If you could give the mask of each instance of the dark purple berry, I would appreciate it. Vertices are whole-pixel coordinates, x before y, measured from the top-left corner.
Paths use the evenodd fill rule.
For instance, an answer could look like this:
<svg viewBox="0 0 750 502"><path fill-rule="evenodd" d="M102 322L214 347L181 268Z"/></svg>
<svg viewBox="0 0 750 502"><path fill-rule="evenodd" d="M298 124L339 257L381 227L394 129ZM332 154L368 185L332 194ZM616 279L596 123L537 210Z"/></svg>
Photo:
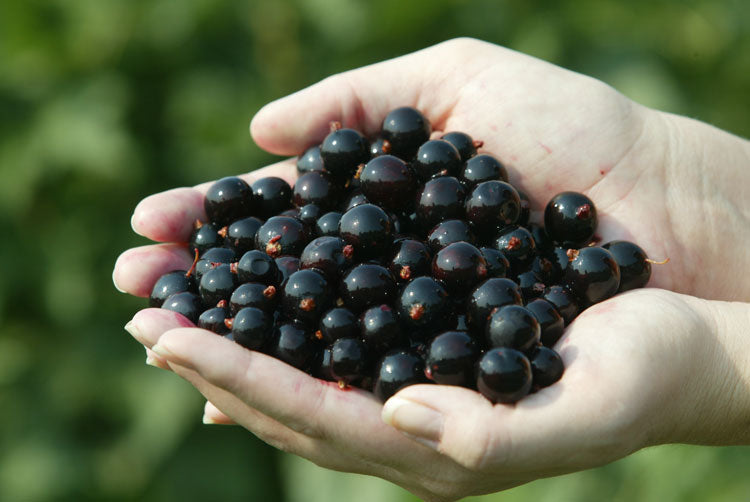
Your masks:
<svg viewBox="0 0 750 502"><path fill-rule="evenodd" d="M215 305L223 300L228 301L237 284L237 275L233 273L229 264L221 264L203 273L198 288L202 300L205 305Z"/></svg>
<svg viewBox="0 0 750 502"><path fill-rule="evenodd" d="M387 155L391 153L391 146L389 141L381 137L380 137L370 143L370 154L372 158L374 158L383 155Z"/></svg>
<svg viewBox="0 0 750 502"><path fill-rule="evenodd" d="M546 231L553 241L569 248L579 248L585 246L593 237L598 224L597 212L592 200L585 195L575 192L562 192L553 197L546 206L544 214L544 225Z"/></svg>
<svg viewBox="0 0 750 502"><path fill-rule="evenodd" d="M227 225L234 221L251 215L254 209L254 199L251 187L243 180L237 177L226 177L217 181L211 185L206 193L204 205L205 211L210 221L219 225Z"/></svg>
<svg viewBox="0 0 750 502"><path fill-rule="evenodd" d="M312 234L315 232L312 229L321 215L323 214L321 208L316 204L311 203L304 206L299 209L299 215L296 217L309 229L308 233Z"/></svg>
<svg viewBox="0 0 750 502"><path fill-rule="evenodd" d="M352 264L354 251L352 246L348 244L342 239L338 237L318 237L309 243L302 252L300 259L300 269L306 269L313 268L322 272L329 281L336 281L342 272Z"/></svg>
<svg viewBox="0 0 750 502"><path fill-rule="evenodd" d="M201 313L198 319L197 326L203 329L208 330L220 335L224 335L230 332L229 328L226 326L225 321L228 317L227 309L222 307L213 307Z"/></svg>
<svg viewBox="0 0 750 502"><path fill-rule="evenodd" d="M304 324L294 321L289 321L278 325L274 330L266 350L269 354L294 367L306 371L311 365L316 355L317 344L315 340Z"/></svg>
<svg viewBox="0 0 750 502"><path fill-rule="evenodd" d="M576 251L572 250L574 258L569 263L564 274L563 282L576 297L580 298L584 307L603 301L617 293L620 281L620 271L616 261L608 250L600 247L586 247Z"/></svg>
<svg viewBox="0 0 750 502"><path fill-rule="evenodd" d="M495 247L504 253L513 268L517 270L528 265L533 258L536 247L534 240L529 231L523 227L513 225L502 230L495 241Z"/></svg>
<svg viewBox="0 0 750 502"><path fill-rule="evenodd" d="M397 314L390 306L384 304L371 307L362 314L360 323L361 327L360 336L369 349L374 352L383 352L389 348L395 346L401 337L402 333Z"/></svg>
<svg viewBox="0 0 750 502"><path fill-rule="evenodd" d="M429 275L431 266L432 255L429 248L423 242L413 239L403 238L394 241L392 249L392 257L387 265L396 281L403 283L421 275Z"/></svg>
<svg viewBox="0 0 750 502"><path fill-rule="evenodd" d="M406 201L412 199L415 185L411 171L404 161L392 155L382 155L372 159L364 166L359 175L360 184L362 192L370 202L390 210L400 209Z"/></svg>
<svg viewBox="0 0 750 502"><path fill-rule="evenodd" d="M330 366L332 375L336 378L340 385L352 384L362 379L364 376L369 364L368 353L367 348L361 340L354 338L339 338L332 343L331 348L331 361Z"/></svg>
<svg viewBox="0 0 750 502"><path fill-rule="evenodd" d="M524 354L511 348L495 348L487 351L480 360L478 366L477 388L487 399L494 403L515 403L528 394L532 384L532 375L530 362Z"/></svg>
<svg viewBox="0 0 750 502"><path fill-rule="evenodd" d="M493 311L486 326L485 332L487 345L491 347L507 347L526 352L539 343L541 332L540 326L536 318L531 311L519 305L506 305Z"/></svg>
<svg viewBox="0 0 750 502"><path fill-rule="evenodd" d="M432 263L432 273L433 277L443 282L450 293L464 295L475 288L477 284L487 278L487 264L481 252L474 246L466 242L455 242L438 251Z"/></svg>
<svg viewBox="0 0 750 502"><path fill-rule="evenodd" d="M391 245L393 236L392 231L392 223L388 215L378 206L371 204L361 204L349 210L342 215L339 225L339 236L354 247L354 255L358 261L378 257L384 254Z"/></svg>
<svg viewBox="0 0 750 502"><path fill-rule="evenodd" d="M207 250L202 254L200 259L196 262L194 271L195 275L196 283L199 284L204 273L214 268L219 264L231 264L237 260L236 254L232 249L220 247L216 247Z"/></svg>
<svg viewBox="0 0 750 502"><path fill-rule="evenodd" d="M546 286L533 270L525 270L515 276L515 282L519 285L519 289L525 302L529 302L536 298L542 297L546 289Z"/></svg>
<svg viewBox="0 0 750 502"><path fill-rule="evenodd" d="M486 181L476 185L466 199L465 206L466 218L478 232L485 232L494 233L496 230L515 223L520 215L520 197L517 191L508 183L501 181Z"/></svg>
<svg viewBox="0 0 750 502"><path fill-rule="evenodd" d="M461 162L465 162L470 158L477 154L477 148L482 146L483 142L479 141L474 141L467 133L457 132L450 132L442 135L440 139L447 141L455 147L459 153Z"/></svg>
<svg viewBox="0 0 750 502"><path fill-rule="evenodd" d="M425 359L425 375L438 384L445 385L453 385L474 388L476 382L475 365L479 350L476 343L465 331L447 331L438 335L428 344Z"/></svg>
<svg viewBox="0 0 750 502"><path fill-rule="evenodd" d="M240 256L247 251L254 249L255 243L255 236L258 230L262 226L263 221L255 217L250 217L244 218L231 223L223 233L225 232L225 245L235 251L236 255Z"/></svg>
<svg viewBox="0 0 750 502"><path fill-rule="evenodd" d="M431 131L431 125L429 121L422 113L415 109L410 107L402 107L393 110L387 114L382 125L382 137L390 142L391 148L391 154L399 157L409 162L415 155L419 147L429 139Z"/></svg>
<svg viewBox="0 0 750 502"><path fill-rule="evenodd" d="M211 248L221 246L224 239L219 233L220 227L212 223L202 223L200 220L196 220L188 241L191 252L196 249L198 250L200 254Z"/></svg>
<svg viewBox="0 0 750 502"><path fill-rule="evenodd" d="M319 324L319 328L316 332L315 336L329 344L340 338L348 338L357 337L360 331L359 320L351 310L341 307L336 307L323 314Z"/></svg>
<svg viewBox="0 0 750 502"><path fill-rule="evenodd" d="M258 215L265 219L274 216L291 207L292 203L292 189L286 181L277 177L266 177L256 180L251 186L254 196Z"/></svg>
<svg viewBox="0 0 750 502"><path fill-rule="evenodd" d="M531 365L533 380L533 387L536 389L547 387L559 381L564 372L564 364L559 354L551 348L540 346L533 351L529 359Z"/></svg>
<svg viewBox="0 0 750 502"><path fill-rule="evenodd" d="M161 307L165 300L170 296L174 294L188 291L193 292L197 290L192 276L188 276L186 270L175 270L162 275L156 282L153 287L149 299L149 307Z"/></svg>
<svg viewBox="0 0 750 502"><path fill-rule="evenodd" d="M460 180L470 189L482 182L495 180L499 181L508 182L508 175L507 170L503 164L493 156L488 154L481 154L472 157L465 161L459 177Z"/></svg>
<svg viewBox="0 0 750 502"><path fill-rule="evenodd" d="M328 212L319 217L315 224L315 233L318 237L327 236L338 236L338 228L342 213L338 212Z"/></svg>
<svg viewBox="0 0 750 502"><path fill-rule="evenodd" d="M275 260L266 253L258 250L252 250L243 254L236 267L238 278L240 283L251 282L256 282L265 284L278 286L281 281L281 274Z"/></svg>
<svg viewBox="0 0 750 502"><path fill-rule="evenodd" d="M327 381L336 381L336 380L331 371L331 348L330 345L318 351L314 359L312 375L319 379Z"/></svg>
<svg viewBox="0 0 750 502"><path fill-rule="evenodd" d="M421 276L411 281L405 286L400 295L398 305L399 314L403 322L409 327L424 330L432 329L438 326L448 313L450 303L447 291L441 284L431 277Z"/></svg>
<svg viewBox="0 0 750 502"><path fill-rule="evenodd" d="M292 256L280 256L274 260L281 274L280 285L283 285L291 274L292 274L300 269L300 261L298 257Z"/></svg>
<svg viewBox="0 0 750 502"><path fill-rule="evenodd" d="M465 190L456 178L449 176L443 176L426 182L417 196L417 201L415 210L418 223L425 232L444 220L462 218L464 213Z"/></svg>
<svg viewBox="0 0 750 502"><path fill-rule="evenodd" d="M374 305L389 304L393 302L396 292L395 282L389 271L380 265L370 264L360 264L347 272L342 279L340 289L342 299L345 305L357 314Z"/></svg>
<svg viewBox="0 0 750 502"><path fill-rule="evenodd" d="M300 208L309 204L314 204L324 210L329 210L334 208L338 200L338 194L332 178L327 172L317 171L304 174L297 179L294 185L292 198L294 205Z"/></svg>
<svg viewBox="0 0 750 502"><path fill-rule="evenodd" d="M424 373L424 363L421 357L410 350L397 349L389 352L383 357L377 367L376 379L373 388L373 392L380 401L384 402L401 389L407 386L429 382Z"/></svg>
<svg viewBox="0 0 750 502"><path fill-rule="evenodd" d="M342 180L352 176L357 169L358 165L367 162L370 158L369 144L366 138L360 133L353 129L344 128L334 130L327 135L320 147L320 153L325 169L335 178Z"/></svg>
<svg viewBox="0 0 750 502"><path fill-rule="evenodd" d="M651 264L644 250L639 246L631 242L622 240L615 240L607 243L601 246L610 252L612 256L617 263L620 271L620 284L617 292L628 291L634 289L645 287L649 280L651 275Z"/></svg>
<svg viewBox="0 0 750 502"><path fill-rule="evenodd" d="M547 347L553 347L562 336L564 328L564 321L554 306L549 301L540 298L529 302L526 307L536 318L539 323L541 331L540 342Z"/></svg>
<svg viewBox="0 0 750 502"><path fill-rule="evenodd" d="M543 298L551 303L562 317L566 326L571 323L580 312L580 307L578 301L572 293L565 287L558 285L554 285L547 288L543 296Z"/></svg>
<svg viewBox="0 0 750 502"><path fill-rule="evenodd" d="M468 298L466 309L468 323L474 333L484 335L486 325L493 310L503 306L513 304L522 305L522 298L517 284L510 279L502 278L491 278L479 285Z"/></svg>
<svg viewBox="0 0 750 502"><path fill-rule="evenodd" d="M429 233L427 237L428 244L433 252L436 252L452 243L462 241L474 243L475 238L468 225L464 220L453 219L451 220L446 220L436 225Z"/></svg>
<svg viewBox="0 0 750 502"><path fill-rule="evenodd" d="M322 273L311 269L297 271L292 274L284 285L281 302L283 313L290 318L299 320L309 325L316 325L323 312L327 311L332 301L332 295L331 288Z"/></svg>
<svg viewBox="0 0 750 502"><path fill-rule="evenodd" d="M250 350L261 350L266 346L272 335L272 318L267 312L255 307L247 307L240 310L231 321L226 321L231 328L232 335L235 342Z"/></svg>
<svg viewBox="0 0 750 502"><path fill-rule="evenodd" d="M502 252L494 248L486 247L481 247L480 250L487 264L487 278L497 277L501 278L507 275L510 265L508 260Z"/></svg>
<svg viewBox="0 0 750 502"><path fill-rule="evenodd" d="M533 223L524 226L531 232L536 244L537 249L541 252L551 252L554 246L554 243L547 233L543 226Z"/></svg>
<svg viewBox="0 0 750 502"><path fill-rule="evenodd" d="M306 228L298 219L284 216L276 216L268 219L258 230L256 234L256 249L263 251L275 258L284 255L290 255L297 256L301 253L308 241L308 234Z"/></svg>
<svg viewBox="0 0 750 502"><path fill-rule="evenodd" d="M320 145L314 145L309 148L301 155L297 159L296 163L297 171L300 175L312 171L322 171L324 168L320 153Z"/></svg>
<svg viewBox="0 0 750 502"><path fill-rule="evenodd" d="M444 140L437 139L427 141L420 146L416 154L415 159L411 165L417 178L423 182L437 176L453 176L457 175L461 164L461 160L458 150L450 143Z"/></svg>
<svg viewBox="0 0 750 502"><path fill-rule="evenodd" d="M355 207L360 205L369 203L368 199L365 196L358 188L349 193L341 207L341 209L344 213Z"/></svg>
<svg viewBox="0 0 750 502"><path fill-rule="evenodd" d="M181 314L184 316L194 324L197 324L200 313L203 311L203 305L200 297L196 293L186 292L175 293L166 299L162 305L161 308L173 311Z"/></svg>

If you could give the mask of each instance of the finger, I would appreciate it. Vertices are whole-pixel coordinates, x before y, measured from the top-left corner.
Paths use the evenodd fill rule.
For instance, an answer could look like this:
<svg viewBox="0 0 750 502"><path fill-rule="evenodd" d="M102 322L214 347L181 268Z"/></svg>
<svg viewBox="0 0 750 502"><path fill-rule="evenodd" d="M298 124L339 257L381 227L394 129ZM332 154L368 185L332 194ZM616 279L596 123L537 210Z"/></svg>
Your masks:
<svg viewBox="0 0 750 502"><path fill-rule="evenodd" d="M358 129L368 136L374 136L381 128L383 119L390 110L400 106L413 106L424 112L434 128L441 129L453 105L452 98L458 95L458 91L466 82L488 60L485 56L488 50L496 50L495 46L474 40L457 39L404 56L332 76L310 87L271 103L262 108L253 119L250 126L252 137L259 146L270 152L283 155L296 155L312 144L319 143L329 131L330 121L340 121L343 126ZM443 72L445 60L457 60L461 60L462 72Z"/></svg>
<svg viewBox="0 0 750 502"><path fill-rule="evenodd" d="M237 425L235 421L220 410L212 403L207 400L204 407L203 424L220 425Z"/></svg>
<svg viewBox="0 0 750 502"><path fill-rule="evenodd" d="M158 308L149 308L138 311L135 315L125 326L125 330L139 342L144 345L147 349L151 349L157 342L160 336L167 331L181 327L192 327L194 326L187 318L180 314L170 310Z"/></svg>
<svg viewBox="0 0 750 502"><path fill-rule="evenodd" d="M118 258L115 265L112 278L116 288L121 291L140 297L148 297L154 285L160 276L172 270L188 270L193 262L193 258L188 251L185 244L160 244L132 248L122 253Z"/></svg>
<svg viewBox="0 0 750 502"><path fill-rule="evenodd" d="M146 364L154 367L166 370L171 371L171 369L168 364L167 361L156 354L148 348L145 348L147 356L146 360Z"/></svg>
<svg viewBox="0 0 750 502"><path fill-rule="evenodd" d="M206 216L204 208L204 195L213 182L204 183L192 188L177 188L149 196L144 199L136 206L131 221L131 226L136 233L158 242L187 242L196 220L206 221ZM292 186L296 175L294 159L287 159L278 163L238 176L250 184L259 178L273 176L282 178Z"/></svg>

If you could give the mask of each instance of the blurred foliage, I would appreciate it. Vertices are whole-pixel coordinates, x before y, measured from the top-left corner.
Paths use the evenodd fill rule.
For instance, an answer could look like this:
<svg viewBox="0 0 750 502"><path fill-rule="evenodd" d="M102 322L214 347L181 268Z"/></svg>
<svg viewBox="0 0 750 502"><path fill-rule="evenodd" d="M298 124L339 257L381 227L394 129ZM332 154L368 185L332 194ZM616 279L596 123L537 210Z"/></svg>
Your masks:
<svg viewBox="0 0 750 502"><path fill-rule="evenodd" d="M252 144L246 130L251 117L263 104L340 71L406 53L455 36L473 36L514 48L603 80L646 105L698 118L744 136L750 135L750 4L742 0L654 1L587 0L553 3L540 0L435 0L428 2L393 0L254 0L4 0L0 6L0 223L5 232L0 252L3 265L0 286L0 501L245 500L281 501L414 500L412 496L381 480L324 471L300 459L278 453L239 428L206 427L201 424L202 400L196 391L173 376L144 366L145 352L121 328L144 301L115 293L109 276L120 251L146 242L131 233L128 223L133 206L147 194L256 168L273 159ZM676 446L651 449L603 468L534 483L503 494L474 500L741 500L750 496L750 482L746 473L750 452L745 448L705 448Z"/></svg>

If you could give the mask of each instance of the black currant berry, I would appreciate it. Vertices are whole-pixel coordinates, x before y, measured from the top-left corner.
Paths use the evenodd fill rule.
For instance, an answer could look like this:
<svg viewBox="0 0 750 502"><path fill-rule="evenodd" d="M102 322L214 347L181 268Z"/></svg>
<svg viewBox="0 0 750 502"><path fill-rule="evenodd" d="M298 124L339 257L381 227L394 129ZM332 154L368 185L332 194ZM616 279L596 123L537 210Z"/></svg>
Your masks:
<svg viewBox="0 0 750 502"><path fill-rule="evenodd" d="M336 380L331 371L331 349L330 345L318 351L314 358L312 374L316 378L327 381L336 381Z"/></svg>
<svg viewBox="0 0 750 502"><path fill-rule="evenodd" d="M266 349L267 353L296 368L306 371L311 365L314 360L318 345L313 337L304 324L294 321L290 321L278 325L273 331L273 333Z"/></svg>
<svg viewBox="0 0 750 502"><path fill-rule="evenodd" d="M431 129L431 125L429 121L422 113L415 109L410 107L402 107L393 110L387 114L382 125L382 137L390 143L391 147L391 154L403 159L409 162L414 157L419 147L425 142L429 140Z"/></svg>
<svg viewBox="0 0 750 502"><path fill-rule="evenodd" d="M421 276L411 281L405 286L400 295L398 305L399 314L403 322L409 327L428 330L438 326L448 313L450 303L447 291L441 284L431 277Z"/></svg>
<svg viewBox="0 0 750 502"><path fill-rule="evenodd" d="M503 306L513 304L522 305L522 298L517 284L510 279L502 278L491 278L482 283L472 292L467 301L466 312L469 325L474 333L483 336L485 331L485 327L493 310Z"/></svg>
<svg viewBox="0 0 750 502"><path fill-rule="evenodd" d="M474 244L475 238L468 225L464 220L454 219L446 220L436 225L429 233L427 237L427 242L433 252L436 252L454 242L463 241Z"/></svg>
<svg viewBox="0 0 750 502"><path fill-rule="evenodd" d="M476 343L467 332L460 331L447 331L438 335L428 344L425 359L425 374L430 380L442 385L454 385L472 388L476 385L475 365L479 350Z"/></svg>
<svg viewBox="0 0 750 502"><path fill-rule="evenodd" d="M318 330L315 334L316 338L320 339L329 344L340 338L349 338L358 337L360 330L359 318L350 310L342 307L336 307L323 314L320 321Z"/></svg>
<svg viewBox="0 0 750 502"><path fill-rule="evenodd" d="M396 292L395 282L389 271L380 265L372 264L360 264L348 271L342 279L340 289L341 297L345 305L357 314L374 305L389 304L393 302Z"/></svg>
<svg viewBox="0 0 750 502"><path fill-rule="evenodd" d="M373 352L383 352L389 348L395 346L401 337L402 333L397 314L389 305L384 304L371 307L362 314L360 322L361 329L360 336L369 349Z"/></svg>
<svg viewBox="0 0 750 502"><path fill-rule="evenodd" d="M372 158L382 155L387 155L391 153L391 146L389 141L381 137L380 137L372 141L370 145L370 154Z"/></svg>
<svg viewBox="0 0 750 502"><path fill-rule="evenodd" d="M303 250L308 241L308 234L304 225L296 218L281 216L276 216L268 219L258 230L255 241L256 249L263 251L275 258L284 255L299 256Z"/></svg>
<svg viewBox="0 0 750 502"><path fill-rule="evenodd" d="M301 175L308 172L315 171L322 171L324 168L320 153L320 145L314 145L307 149L303 154L298 157L296 162L297 172Z"/></svg>
<svg viewBox="0 0 750 502"><path fill-rule="evenodd" d="M258 215L264 218L268 218L277 214L291 207L292 203L292 189L286 181L277 177L266 177L256 180L251 187L253 192Z"/></svg>
<svg viewBox="0 0 750 502"><path fill-rule="evenodd" d="M241 219L234 222L229 225L225 230L223 229L219 232L225 235L224 240L225 245L235 251L236 255L240 256L247 251L254 249L255 243L255 236L258 230L262 226L263 221L253 216Z"/></svg>
<svg viewBox="0 0 750 502"><path fill-rule="evenodd" d="M224 239L219 233L220 229L218 225L211 223L204 223L197 219L188 240L190 252L192 252L197 249L201 255L210 248L221 246Z"/></svg>
<svg viewBox="0 0 750 502"><path fill-rule="evenodd" d="M597 212L592 200L585 195L575 192L562 192L553 197L546 206L544 214L544 225L546 231L553 241L569 248L579 248L585 246L593 237L598 224Z"/></svg>
<svg viewBox="0 0 750 502"><path fill-rule="evenodd" d="M558 285L553 285L545 291L543 298L551 303L562 317L566 326L571 323L580 312L579 300L565 287Z"/></svg>
<svg viewBox="0 0 750 502"><path fill-rule="evenodd" d="M358 165L367 162L370 158L369 143L363 135L354 129L338 128L327 135L320 147L320 153L325 169L335 178L342 180L352 176L355 172ZM332 128L337 127L333 124Z"/></svg>
<svg viewBox="0 0 750 502"><path fill-rule="evenodd" d="M226 326L225 321L228 317L227 309L222 307L214 307L208 309L201 313L198 319L197 326L203 329L208 330L220 335L224 335L230 332L229 328Z"/></svg>
<svg viewBox="0 0 750 502"><path fill-rule="evenodd" d="M346 212L355 207L360 205L369 203L368 199L365 196L360 189L356 189L351 191L347 197L346 196L343 203L341 206L341 211L345 213Z"/></svg>
<svg viewBox="0 0 750 502"><path fill-rule="evenodd" d="M465 162L470 158L477 154L477 149L483 145L483 141L474 141L467 133L457 132L450 132L442 135L440 139L447 141L455 147L459 153L461 162Z"/></svg>
<svg viewBox="0 0 750 502"><path fill-rule="evenodd" d="M476 185L467 198L465 204L466 218L478 232L485 232L494 233L496 230L515 223L520 215L520 197L517 191L508 183L501 181L486 181Z"/></svg>
<svg viewBox="0 0 750 502"><path fill-rule="evenodd" d="M416 210L417 222L425 232L444 220L462 218L464 213L465 190L459 181L451 176L442 176L426 182L417 196Z"/></svg>
<svg viewBox="0 0 750 502"><path fill-rule="evenodd" d="M281 274L280 285L283 285L291 274L292 274L300 269L300 261L298 257L285 255L287 256L280 256L274 260Z"/></svg>
<svg viewBox="0 0 750 502"><path fill-rule="evenodd" d="M540 326L534 314L526 308L519 305L506 305L493 311L486 326L485 332L487 345L491 347L507 347L526 352L539 343L541 332Z"/></svg>
<svg viewBox="0 0 750 502"><path fill-rule="evenodd" d="M254 209L254 197L251 187L243 180L237 177L226 177L217 181L211 185L206 193L204 205L205 211L210 221L219 225L227 225L234 221L251 215Z"/></svg>
<svg viewBox="0 0 750 502"><path fill-rule="evenodd" d="M478 184L487 181L497 180L498 181L508 182L508 175L507 170L503 164L493 156L488 154L481 154L472 157L465 161L459 176L459 179L466 185L467 189L471 189Z"/></svg>
<svg viewBox="0 0 750 502"><path fill-rule="evenodd" d="M203 311L203 304L200 297L194 293L185 291L185 292L176 293L167 298L163 303L161 308L173 311L181 314L184 316L194 324L197 324L200 313Z"/></svg>
<svg viewBox="0 0 750 502"><path fill-rule="evenodd" d="M349 267L352 263L354 251L352 246L348 244L342 239L338 237L318 237L310 242L303 251L300 258L300 269L307 269L313 268L322 272L330 282L336 281L343 270Z"/></svg>
<svg viewBox="0 0 750 502"><path fill-rule="evenodd" d="M531 233L523 227L513 225L503 229L498 236L495 242L495 247L501 251L509 261L512 267L518 270L522 267L528 265L533 258L536 246Z"/></svg>
<svg viewBox="0 0 750 502"><path fill-rule="evenodd" d="M310 325L316 325L322 313L326 311L332 302L332 296L329 284L321 273L311 269L297 271L292 274L284 285L281 302L282 310L289 318L296 319Z"/></svg>
<svg viewBox="0 0 750 502"><path fill-rule="evenodd" d="M483 355L478 364L477 389L489 400L494 403L515 403L528 394L532 384L532 375L530 362L524 354L511 348L495 348L489 350Z"/></svg>
<svg viewBox="0 0 750 502"><path fill-rule="evenodd" d="M232 336L235 342L251 350L262 350L269 341L272 335L272 316L268 313L256 307L245 307L235 314L234 318L225 323L231 327Z"/></svg>
<svg viewBox="0 0 750 502"><path fill-rule="evenodd" d="M221 247L215 247L207 250L202 254L200 259L196 262L194 271L196 282L198 285L204 273L214 268L219 264L229 264L234 262L238 259L235 253L232 249Z"/></svg>
<svg viewBox="0 0 750 502"><path fill-rule="evenodd" d="M403 238L394 241L391 253L392 257L386 265L397 281L402 283L422 275L429 275L430 271L432 256L429 248L422 242L414 239Z"/></svg>
<svg viewBox="0 0 750 502"><path fill-rule="evenodd" d="M529 302L526 307L536 318L539 323L541 331L541 335L540 340L543 345L550 348L554 346L563 334L564 326L564 321L554 306L549 301L540 298Z"/></svg>
<svg viewBox="0 0 750 502"><path fill-rule="evenodd" d="M394 210L402 208L405 202L413 197L415 185L411 170L403 160L391 155L381 155L370 160L362 169L359 175L360 185L362 192L369 201L385 209Z"/></svg>
<svg viewBox="0 0 750 502"><path fill-rule="evenodd" d="M338 191L333 182L333 178L327 172L317 171L304 174L297 179L294 185L292 199L294 205L300 208L309 204L313 204L326 211L334 208L338 200Z"/></svg>
<svg viewBox="0 0 750 502"><path fill-rule="evenodd" d="M229 264L221 264L203 273L202 277L199 284L199 293L205 305L215 305L223 300L228 301L237 284L237 275L233 273Z"/></svg>
<svg viewBox="0 0 750 502"><path fill-rule="evenodd" d="M460 295L464 295L475 288L477 284L487 278L487 262L478 248L466 242L455 242L438 251L432 263L432 276L443 282L450 293Z"/></svg>
<svg viewBox="0 0 750 502"><path fill-rule="evenodd" d="M308 233L313 234L314 232L313 228L319 218L323 213L320 207L316 204L311 203L304 206L299 209L299 213L297 217L308 229Z"/></svg>
<svg viewBox="0 0 750 502"><path fill-rule="evenodd" d="M502 252L494 248L486 247L481 247L480 250L487 264L487 278L497 277L501 278L507 275L510 265L508 260Z"/></svg>
<svg viewBox="0 0 750 502"><path fill-rule="evenodd" d="M236 267L239 283L254 282L262 283L266 285L273 285L278 286L281 281L281 274L275 260L266 253L258 250L252 250L243 254Z"/></svg>
<svg viewBox="0 0 750 502"><path fill-rule="evenodd" d="M532 371L534 389L538 389L550 386L560 380L564 372L564 364L559 354L552 349L544 346L538 346L529 357Z"/></svg>
<svg viewBox="0 0 750 502"><path fill-rule="evenodd" d="M319 217L315 224L315 233L318 237L327 236L338 236L338 228L342 213L338 212L328 212Z"/></svg>
<svg viewBox="0 0 750 502"><path fill-rule="evenodd" d="M424 363L422 358L410 350L398 349L389 352L383 357L377 367L376 379L373 388L373 392L380 401L384 402L401 389L407 386L429 382L424 373Z"/></svg>
<svg viewBox="0 0 750 502"><path fill-rule="evenodd" d="M437 139L427 141L420 146L411 165L417 178L423 182L437 176L453 176L457 175L461 164L461 160L458 150L450 143L444 140Z"/></svg>
<svg viewBox="0 0 750 502"><path fill-rule="evenodd" d="M192 276L189 276L185 270L175 270L162 275L156 282L153 287L149 299L149 307L161 307L165 300L170 296L177 293L189 291L196 292L196 286Z"/></svg>
<svg viewBox="0 0 750 502"><path fill-rule="evenodd" d="M645 287L649 280L651 275L651 263L643 249L639 246L631 242L622 240L615 240L602 245L603 248L608 250L617 263L620 271L620 284L617 292L628 291L634 289Z"/></svg>
<svg viewBox="0 0 750 502"><path fill-rule="evenodd" d="M331 373L342 386L355 383L363 378L369 365L369 361L367 348L363 342L356 338L339 338L332 343L331 348L331 364L330 362Z"/></svg>
<svg viewBox="0 0 750 502"><path fill-rule="evenodd" d="M563 282L575 296L581 299L583 308L602 301L617 293L620 281L620 271L616 261L608 250L600 247L586 247L573 252L574 257L569 263L564 274Z"/></svg>
<svg viewBox="0 0 750 502"><path fill-rule="evenodd" d="M546 289L546 286L533 270L525 270L515 276L515 282L519 285L519 289L524 300L524 302L529 302L536 298L542 297Z"/></svg>
<svg viewBox="0 0 750 502"><path fill-rule="evenodd" d="M361 204L347 211L342 215L339 225L339 236L354 247L354 253L357 259L362 260L379 257L385 253L391 245L393 236L392 231L392 223L388 215L379 207L373 204Z"/></svg>
<svg viewBox="0 0 750 502"><path fill-rule="evenodd" d="M543 226L533 223L524 226L531 232L536 244L537 249L541 252L551 252L554 246L554 243L547 233Z"/></svg>

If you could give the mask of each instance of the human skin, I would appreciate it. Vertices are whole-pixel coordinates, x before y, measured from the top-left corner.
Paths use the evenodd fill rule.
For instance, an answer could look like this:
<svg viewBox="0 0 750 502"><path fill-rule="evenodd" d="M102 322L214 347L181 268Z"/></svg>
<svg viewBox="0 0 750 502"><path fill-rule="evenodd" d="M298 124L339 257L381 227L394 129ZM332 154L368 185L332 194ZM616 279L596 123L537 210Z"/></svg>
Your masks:
<svg viewBox="0 0 750 502"><path fill-rule="evenodd" d="M492 405L475 391L454 387L423 385L403 389L383 406L369 393L355 389L344 392L265 355L253 352L191 325L177 313L151 308L137 313L126 329L146 346L153 365L171 369L194 384L208 399L205 418L208 422L240 424L270 444L333 469L381 476L428 500L454 500L468 495L498 491L532 480L601 465L650 445L679 442L722 445L750 443L750 341L745 334L750 323L750 282L738 279L750 266L750 148L748 142L704 124L637 105L601 82L500 47L470 39L457 39L390 61L341 74L264 107L251 122L251 133L258 146L278 155L293 155L322 140L332 119L374 136L389 109L409 104L425 112L436 131L462 130L484 141L483 150L505 161L512 183L532 196L532 208L538 212L553 195L566 189L584 192L595 201L600 215L599 235L604 242L624 238L638 243L653 259L671 258L668 264L655 267L650 287L616 296L583 312L568 328L557 346L567 368L561 381L512 405ZM204 218L202 196L209 184L152 195L137 206L131 223L136 232L158 242L185 242L195 218ZM120 290L146 297L156 279L166 271L189 266L190 256L183 244L156 244L127 251L118 259L113 277ZM292 160L245 175L246 180L275 174L293 183L295 172Z"/></svg>

